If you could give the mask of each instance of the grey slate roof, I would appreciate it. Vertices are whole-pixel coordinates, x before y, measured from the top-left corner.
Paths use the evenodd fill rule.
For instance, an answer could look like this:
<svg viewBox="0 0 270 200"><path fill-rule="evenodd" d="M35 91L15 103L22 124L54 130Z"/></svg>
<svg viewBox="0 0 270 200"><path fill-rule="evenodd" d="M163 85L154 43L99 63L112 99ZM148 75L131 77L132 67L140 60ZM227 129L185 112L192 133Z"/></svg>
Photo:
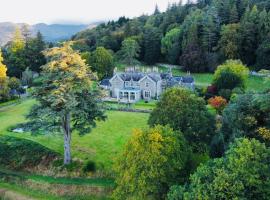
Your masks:
<svg viewBox="0 0 270 200"><path fill-rule="evenodd" d="M130 81L132 79L134 81L139 81L142 77L143 79L144 75L143 73L135 72L125 72L127 73L122 73L119 75L123 81Z"/></svg>
<svg viewBox="0 0 270 200"><path fill-rule="evenodd" d="M111 84L109 80L111 79L103 79L102 81L101 79L100 85L103 86L111 86Z"/></svg>
<svg viewBox="0 0 270 200"><path fill-rule="evenodd" d="M166 80L168 83L168 85L173 86L180 83L180 82L186 84L190 84L194 82L194 78L191 76L173 76L172 78L170 73L156 73L154 72L146 74L145 73L137 72L120 72L122 73L118 73L119 77L124 81L128 81L132 80L134 81L138 81L147 75L150 78L155 82L157 82L161 80ZM104 79L101 81L101 85L108 86L110 86L109 79Z"/></svg>

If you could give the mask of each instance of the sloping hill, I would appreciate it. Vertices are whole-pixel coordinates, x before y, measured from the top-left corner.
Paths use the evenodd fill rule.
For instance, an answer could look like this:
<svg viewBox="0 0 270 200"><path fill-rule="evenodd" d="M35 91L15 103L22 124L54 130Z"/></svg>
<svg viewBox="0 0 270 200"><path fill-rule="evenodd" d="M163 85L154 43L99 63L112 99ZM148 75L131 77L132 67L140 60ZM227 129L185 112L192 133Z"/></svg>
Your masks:
<svg viewBox="0 0 270 200"><path fill-rule="evenodd" d="M31 34L35 34L39 31L41 32L47 42L56 42L62 40L68 39L75 34L83 30L95 27L96 25L100 23L101 22L96 22L89 24L82 24L78 25L70 24L52 24L50 25L42 23L36 24L31 26L23 23L19 24L14 23L10 22L4 22L0 23L0 46L2 46L12 39L13 34L16 28L17 27L21 28L23 25L27 25L29 27Z"/></svg>

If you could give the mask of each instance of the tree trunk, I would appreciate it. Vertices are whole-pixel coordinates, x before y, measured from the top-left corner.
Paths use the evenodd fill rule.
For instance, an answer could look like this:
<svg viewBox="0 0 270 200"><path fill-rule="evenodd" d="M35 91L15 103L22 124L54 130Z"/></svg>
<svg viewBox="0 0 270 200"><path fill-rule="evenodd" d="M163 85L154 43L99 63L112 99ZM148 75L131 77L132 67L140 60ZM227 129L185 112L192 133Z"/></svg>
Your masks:
<svg viewBox="0 0 270 200"><path fill-rule="evenodd" d="M71 137L70 120L70 115L69 113L65 115L62 120L62 125L64 136L64 165L70 164L71 162L71 146L70 148Z"/></svg>

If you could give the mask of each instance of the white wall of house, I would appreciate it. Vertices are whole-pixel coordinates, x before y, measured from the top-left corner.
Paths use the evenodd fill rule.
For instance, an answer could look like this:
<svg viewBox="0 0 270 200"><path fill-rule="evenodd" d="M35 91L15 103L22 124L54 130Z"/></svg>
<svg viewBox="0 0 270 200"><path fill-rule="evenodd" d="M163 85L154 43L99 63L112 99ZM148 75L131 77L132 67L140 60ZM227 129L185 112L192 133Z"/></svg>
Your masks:
<svg viewBox="0 0 270 200"><path fill-rule="evenodd" d="M139 81L141 92L142 90L142 95L144 99L147 99L148 97L149 91L150 93L150 98L156 98L157 94L157 86L156 82L152 80L152 79L147 76L145 77Z"/></svg>
<svg viewBox="0 0 270 200"><path fill-rule="evenodd" d="M117 98L117 97L119 94L119 89L123 89L124 87L124 82L119 76L115 75L110 81L111 85L112 96L113 98Z"/></svg>

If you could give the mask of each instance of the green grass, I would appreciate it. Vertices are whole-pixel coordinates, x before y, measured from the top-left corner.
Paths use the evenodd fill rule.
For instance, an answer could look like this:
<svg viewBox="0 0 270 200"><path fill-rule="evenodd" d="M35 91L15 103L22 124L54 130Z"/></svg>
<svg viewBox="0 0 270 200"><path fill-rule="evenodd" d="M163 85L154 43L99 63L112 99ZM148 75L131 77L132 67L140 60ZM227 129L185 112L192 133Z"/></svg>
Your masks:
<svg viewBox="0 0 270 200"><path fill-rule="evenodd" d="M58 196L50 194L47 192L40 190L33 189L27 188L26 187L22 185L18 185L13 183L12 184L3 182L0 181L0 189L4 189L11 193L13 198L17 199L21 199L21 198L25 199L38 200L74 200L72 199L81 200L90 200L88 199L95 200L107 200L111 198L105 197L94 196L92 195L80 195L80 194L72 196ZM2 198L0 195L0 199Z"/></svg>
<svg viewBox="0 0 270 200"><path fill-rule="evenodd" d="M38 182L53 184L73 185L86 185L90 186L107 187L113 187L114 185L114 180L112 179L98 178L74 178L62 177L42 176L44 175L31 174L24 172L17 172L1 168L0 169L0 176L1 174L3 175L17 177L24 180L30 180Z"/></svg>
<svg viewBox="0 0 270 200"><path fill-rule="evenodd" d="M92 132L83 136L79 136L77 132L74 132L72 139L72 154L74 159L76 157L85 161L90 160L96 162L98 169L111 170L112 164L116 156L121 150L135 128L143 128L147 127L148 114L142 113L133 113L113 111L107 111L107 120L103 122L98 122L96 127L92 130ZM25 116L29 111L35 101L30 99L31 100L26 100L19 104L9 107L2 108L0 112L0 134L28 139L39 143L57 152L63 154L63 140L62 135L38 135L34 136L29 133L13 133L8 131L9 127L25 121Z"/></svg>

